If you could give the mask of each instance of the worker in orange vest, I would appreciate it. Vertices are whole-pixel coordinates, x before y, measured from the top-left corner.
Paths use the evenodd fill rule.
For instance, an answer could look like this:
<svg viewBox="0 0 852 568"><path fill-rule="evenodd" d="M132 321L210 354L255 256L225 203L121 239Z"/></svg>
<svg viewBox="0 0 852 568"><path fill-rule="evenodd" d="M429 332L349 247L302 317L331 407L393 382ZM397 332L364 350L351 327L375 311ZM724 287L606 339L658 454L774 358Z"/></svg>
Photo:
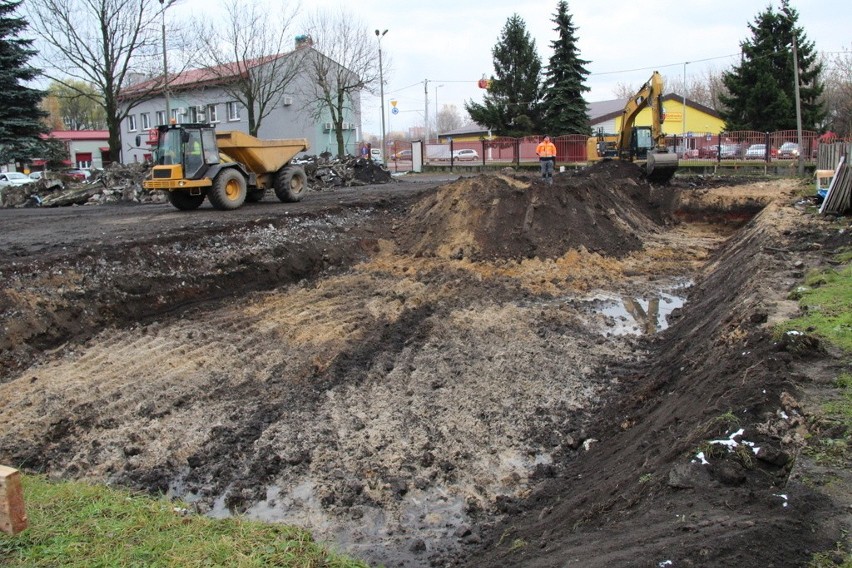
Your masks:
<svg viewBox="0 0 852 568"><path fill-rule="evenodd" d="M556 148L549 136L545 136L542 142L537 145L536 154L539 155L542 178L552 185L552 181L556 157Z"/></svg>

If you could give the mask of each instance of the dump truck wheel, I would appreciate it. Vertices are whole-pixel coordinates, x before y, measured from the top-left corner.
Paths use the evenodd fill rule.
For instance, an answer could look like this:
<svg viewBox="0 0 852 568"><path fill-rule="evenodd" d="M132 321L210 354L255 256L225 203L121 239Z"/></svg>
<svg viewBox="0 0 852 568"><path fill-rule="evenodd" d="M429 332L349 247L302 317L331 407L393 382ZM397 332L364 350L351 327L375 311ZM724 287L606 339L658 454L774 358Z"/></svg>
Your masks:
<svg viewBox="0 0 852 568"><path fill-rule="evenodd" d="M236 209L243 205L247 196L246 181L239 171L232 169L225 169L216 177L208 193L208 199L214 207L219 210L231 210Z"/></svg>
<svg viewBox="0 0 852 568"><path fill-rule="evenodd" d="M286 167L279 171L276 177L275 190L276 196L283 202L298 202L303 198L308 189L307 182L307 177L304 171L301 167L291 166Z"/></svg>
<svg viewBox="0 0 852 568"><path fill-rule="evenodd" d="M199 195L191 195L186 191L168 191L167 195L169 202L176 208L180 210L195 210L203 203L205 196L203 193Z"/></svg>
<svg viewBox="0 0 852 568"><path fill-rule="evenodd" d="M248 190L246 198L246 202L258 202L262 201L264 197L266 192L266 188L256 188Z"/></svg>

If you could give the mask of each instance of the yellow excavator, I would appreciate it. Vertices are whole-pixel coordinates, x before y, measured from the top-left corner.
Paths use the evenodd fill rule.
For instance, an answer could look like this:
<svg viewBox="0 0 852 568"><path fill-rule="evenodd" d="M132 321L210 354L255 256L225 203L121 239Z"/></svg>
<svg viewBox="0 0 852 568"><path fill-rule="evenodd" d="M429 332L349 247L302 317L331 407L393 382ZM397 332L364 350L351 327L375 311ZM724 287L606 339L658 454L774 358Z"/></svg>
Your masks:
<svg viewBox="0 0 852 568"><path fill-rule="evenodd" d="M662 130L662 124L665 118L662 104L663 82L660 72L654 71L653 75L627 103L622 113L621 127L616 144L617 154L620 159L644 163L644 171L649 180L661 183L669 181L674 175L679 165L677 154L669 151L665 144L665 135ZM647 106L651 112L651 126L633 126L638 114Z"/></svg>

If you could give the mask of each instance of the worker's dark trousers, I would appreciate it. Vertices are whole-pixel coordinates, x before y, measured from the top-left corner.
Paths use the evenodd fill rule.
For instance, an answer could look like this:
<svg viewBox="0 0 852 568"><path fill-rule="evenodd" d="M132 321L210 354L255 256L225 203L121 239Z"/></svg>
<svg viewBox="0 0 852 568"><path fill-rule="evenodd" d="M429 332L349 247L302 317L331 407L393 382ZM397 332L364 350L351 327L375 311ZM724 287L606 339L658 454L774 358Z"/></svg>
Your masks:
<svg viewBox="0 0 852 568"><path fill-rule="evenodd" d="M552 180L554 169L554 164L555 160L551 159L540 159L541 174L543 179L548 179Z"/></svg>

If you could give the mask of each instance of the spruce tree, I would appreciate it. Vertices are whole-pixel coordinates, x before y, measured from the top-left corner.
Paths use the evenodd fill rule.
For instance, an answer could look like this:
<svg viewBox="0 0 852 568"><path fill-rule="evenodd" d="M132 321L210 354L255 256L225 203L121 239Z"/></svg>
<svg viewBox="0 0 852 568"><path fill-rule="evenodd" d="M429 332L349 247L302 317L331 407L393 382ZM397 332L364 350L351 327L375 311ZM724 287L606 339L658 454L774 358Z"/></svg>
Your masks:
<svg viewBox="0 0 852 568"><path fill-rule="evenodd" d="M782 0L780 10L776 13L771 6L757 16L754 23L748 25L753 37L741 43L742 59L739 65L723 75L723 80L729 94L719 96L723 107L720 113L726 124L726 130L753 130L767 132L796 129L795 86L792 47L795 36L798 54L802 125L804 130L816 130L826 115L820 100L823 88L819 78L823 67L817 59L813 42L808 41L802 28L796 27L798 12L790 7L787 0Z"/></svg>
<svg viewBox="0 0 852 568"><path fill-rule="evenodd" d="M38 107L44 93L21 84L35 78L41 72L27 65L27 61L36 53L30 47L34 41L18 37L27 26L26 21L13 15L22 1L0 0L0 84L4 85L0 92L0 163L5 164L15 160L27 159L37 154L40 143L40 135L47 131L42 119L48 115Z"/></svg>
<svg viewBox="0 0 852 568"><path fill-rule="evenodd" d="M590 134L590 129L587 104L583 97L583 93L591 90L583 83L589 72L584 66L589 62L579 58L579 51L577 47L576 28L572 22L572 15L568 13L568 3L562 0L557 3L557 12L552 20L557 26L558 39L550 43L553 50L545 76L542 102L544 125L548 133L553 135L574 134Z"/></svg>
<svg viewBox="0 0 852 568"><path fill-rule="evenodd" d="M469 101L465 103L465 108L472 119L477 123L490 128L494 134L509 136L521 136L540 132L542 124L540 102L541 62L536 50L535 42L526 29L525 22L516 14L507 20L498 42L492 49L495 73L491 80L482 104Z"/></svg>

